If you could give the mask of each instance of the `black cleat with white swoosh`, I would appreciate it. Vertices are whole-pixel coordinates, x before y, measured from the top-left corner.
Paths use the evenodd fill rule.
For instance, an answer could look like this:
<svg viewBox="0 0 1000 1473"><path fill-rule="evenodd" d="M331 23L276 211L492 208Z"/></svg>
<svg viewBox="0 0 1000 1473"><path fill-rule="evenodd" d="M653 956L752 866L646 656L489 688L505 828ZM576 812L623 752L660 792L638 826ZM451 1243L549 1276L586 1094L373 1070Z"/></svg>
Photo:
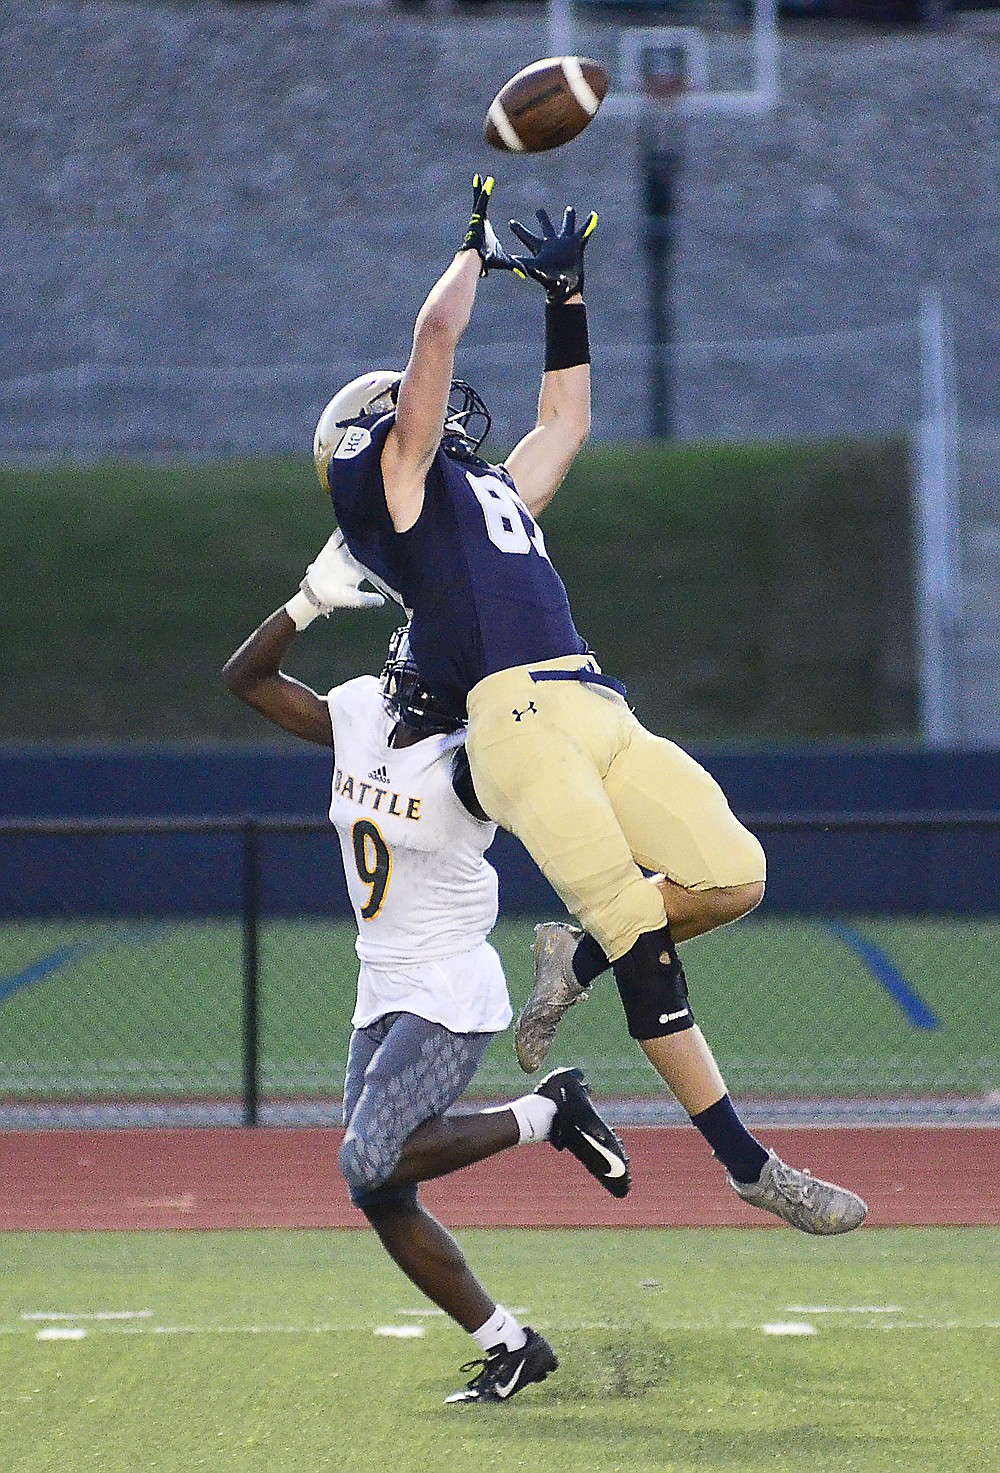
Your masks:
<svg viewBox="0 0 1000 1473"><path fill-rule="evenodd" d="M546 1075L533 1092L555 1101L557 1111L548 1139L557 1150L568 1149L613 1197L623 1198L628 1194L631 1184L628 1156L621 1140L603 1120L591 1103L589 1089L579 1068L559 1068Z"/></svg>
<svg viewBox="0 0 1000 1473"><path fill-rule="evenodd" d="M550 1344L541 1335L525 1325L526 1343L522 1348L511 1352L502 1346L490 1350L484 1359L467 1363L461 1368L464 1374L476 1369L478 1373L464 1388L449 1395L444 1404L475 1402L502 1402L508 1400L525 1386L545 1379L559 1364Z"/></svg>

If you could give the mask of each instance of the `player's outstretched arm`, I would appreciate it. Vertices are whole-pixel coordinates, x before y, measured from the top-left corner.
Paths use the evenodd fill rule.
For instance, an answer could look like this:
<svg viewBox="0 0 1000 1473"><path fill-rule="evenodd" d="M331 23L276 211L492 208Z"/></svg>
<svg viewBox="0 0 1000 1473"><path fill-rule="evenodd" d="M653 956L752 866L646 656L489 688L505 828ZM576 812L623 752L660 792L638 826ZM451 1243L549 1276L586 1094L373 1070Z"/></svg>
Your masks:
<svg viewBox="0 0 1000 1473"><path fill-rule="evenodd" d="M590 373L589 362L564 369L547 371L543 374L535 427L520 441L506 458L505 465L521 498L533 516L539 515L550 502L590 433ZM580 313L584 311L582 299L578 299Z"/></svg>
<svg viewBox="0 0 1000 1473"><path fill-rule="evenodd" d="M574 209L567 207L558 233L544 210L536 211L543 234L536 236L514 221L510 226L531 254L514 258L526 275L539 282L546 291L545 361L535 426L507 457L506 466L530 512L537 515L550 501L589 434L591 394L589 339L583 292L585 247L598 222L593 211L578 229Z"/></svg>
<svg viewBox="0 0 1000 1473"><path fill-rule="evenodd" d="M422 508L425 476L441 441L453 375L455 351L471 317L480 277L492 268L513 269L513 259L504 253L485 217L494 181L475 175L473 213L458 252L432 288L417 315L411 352L398 392L395 423L386 440L381 462L387 504L395 530L404 532L416 522Z"/></svg>
<svg viewBox="0 0 1000 1473"><path fill-rule="evenodd" d="M332 747L332 730L327 702L309 687L285 674L280 667L283 659L299 632L321 614L327 615L335 608L372 608L385 602L380 594L360 590L364 572L347 551L341 531L336 530L307 569L298 591L254 632L228 660L221 675L230 691L279 727L300 738L327 747Z"/></svg>
<svg viewBox="0 0 1000 1473"><path fill-rule="evenodd" d="M298 632L289 614L282 608L273 613L234 653L223 668L223 679L231 692L280 728L299 738L327 747L332 747L332 728L327 704L318 693L281 671L281 663Z"/></svg>

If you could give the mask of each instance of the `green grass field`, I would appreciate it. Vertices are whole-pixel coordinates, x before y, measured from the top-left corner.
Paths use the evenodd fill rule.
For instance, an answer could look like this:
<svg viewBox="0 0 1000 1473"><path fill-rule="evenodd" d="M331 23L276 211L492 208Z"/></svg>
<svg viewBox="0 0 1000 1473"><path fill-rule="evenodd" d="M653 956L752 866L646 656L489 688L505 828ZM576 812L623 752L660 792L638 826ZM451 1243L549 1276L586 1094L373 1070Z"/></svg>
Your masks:
<svg viewBox="0 0 1000 1473"><path fill-rule="evenodd" d="M696 1012L721 1061L731 1089L745 1096L858 1094L987 1093L1000 1079L992 979L998 944L998 921L851 919L851 931L877 949L937 1026L922 1026L856 951L821 921L750 919L683 948ZM240 931L229 922L131 926L76 922L12 925L0 928L0 1075L5 1095L232 1096L240 1089ZM260 990L262 1081L265 1096L336 1095L342 1084L356 973L352 924L273 922L263 927ZM639 1097L662 1094L661 1083L626 1036L615 987L604 977L587 1003L568 1014L555 1045L553 1062L581 1062L599 1093ZM494 937L506 965L516 1007L529 992L531 920L513 917L500 922ZM476 1081L477 1092L501 1097L524 1084L507 1035L493 1043Z"/></svg>
<svg viewBox="0 0 1000 1473"><path fill-rule="evenodd" d="M4 1467L22 1473L313 1473L328 1468L353 1473L490 1473L583 1468L605 1473L896 1473L955 1473L1000 1467L1000 1232L991 1229L866 1231L832 1242L774 1230L470 1231L459 1235L470 1260L493 1293L549 1338L560 1356L560 1371L503 1408L444 1407L443 1398L467 1379L457 1368L472 1356L474 1345L406 1282L366 1231L0 1235L0 1440Z"/></svg>

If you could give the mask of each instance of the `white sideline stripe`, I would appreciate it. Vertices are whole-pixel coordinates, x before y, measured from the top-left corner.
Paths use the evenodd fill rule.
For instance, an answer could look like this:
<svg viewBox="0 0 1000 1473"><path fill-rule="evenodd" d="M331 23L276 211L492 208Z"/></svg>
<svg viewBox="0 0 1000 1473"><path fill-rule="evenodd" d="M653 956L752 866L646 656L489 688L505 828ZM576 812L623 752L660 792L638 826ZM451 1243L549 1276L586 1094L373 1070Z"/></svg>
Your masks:
<svg viewBox="0 0 1000 1473"><path fill-rule="evenodd" d="M585 77L578 56L567 56L562 59L562 69L568 86L578 104L593 118L600 104L600 100L590 86Z"/></svg>
<svg viewBox="0 0 1000 1473"><path fill-rule="evenodd" d="M813 1336L818 1333L816 1326L803 1322L788 1321L782 1322L765 1323L760 1328L765 1335L780 1336Z"/></svg>
<svg viewBox="0 0 1000 1473"><path fill-rule="evenodd" d="M897 1314L902 1312L902 1307L889 1305L858 1305L840 1306L818 1305L787 1305L786 1310L790 1313L819 1315L824 1314Z"/></svg>
<svg viewBox="0 0 1000 1473"><path fill-rule="evenodd" d="M144 1318L152 1318L154 1312L148 1309L137 1310L82 1312L45 1311L23 1312L20 1318L25 1321L111 1321Z"/></svg>
<svg viewBox="0 0 1000 1473"><path fill-rule="evenodd" d="M100 1327L100 1333L117 1336L176 1335L180 1336L249 1335L329 1335L336 1334L367 1335L373 1333L372 1324L368 1323L347 1323L241 1325L168 1325L108 1324ZM873 1324L853 1323L849 1328L853 1334L894 1334L901 1331L920 1331L931 1332L1000 1330L1000 1319L955 1318L942 1320L888 1320ZM654 1328L665 1333L704 1334L714 1332L741 1332L758 1331L763 1328L760 1321L680 1320L676 1321L657 1321ZM612 1330L627 1332L630 1328L619 1321L603 1321L557 1322L538 1319L539 1329L568 1334ZM23 1324L0 1325L0 1336L42 1334L49 1338L48 1330L69 1330L73 1339L92 1333L75 1326L47 1327L41 1331L33 1331Z"/></svg>
<svg viewBox="0 0 1000 1473"><path fill-rule="evenodd" d="M87 1329L80 1327L49 1327L38 1330L35 1338L39 1341L72 1340L81 1340L87 1337Z"/></svg>
<svg viewBox="0 0 1000 1473"><path fill-rule="evenodd" d="M495 98L488 111L488 117L493 123L505 146L512 152L524 152L524 146L498 100Z"/></svg>
<svg viewBox="0 0 1000 1473"><path fill-rule="evenodd" d="M423 1326L415 1325L382 1325L375 1328L373 1333L377 1336L389 1338L410 1339L423 1337L426 1333Z"/></svg>

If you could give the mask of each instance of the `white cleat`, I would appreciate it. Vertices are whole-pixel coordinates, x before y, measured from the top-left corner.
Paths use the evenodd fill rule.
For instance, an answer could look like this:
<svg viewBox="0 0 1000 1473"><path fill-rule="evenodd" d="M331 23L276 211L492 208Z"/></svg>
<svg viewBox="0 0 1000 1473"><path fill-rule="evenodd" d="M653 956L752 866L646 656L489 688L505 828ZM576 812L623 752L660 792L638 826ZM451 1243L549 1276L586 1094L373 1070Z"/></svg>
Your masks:
<svg viewBox="0 0 1000 1473"><path fill-rule="evenodd" d="M845 1188L813 1177L809 1171L793 1168L781 1161L772 1149L756 1183L739 1183L727 1171L727 1181L741 1199L752 1205L774 1213L790 1225L804 1232L817 1235L830 1235L848 1232L860 1226L867 1214L867 1205L859 1196Z"/></svg>
<svg viewBox="0 0 1000 1473"><path fill-rule="evenodd" d="M572 969L572 958L583 931L566 923L548 922L536 926L534 948L534 984L531 994L516 1020L514 1030L515 1051L521 1068L528 1073L537 1071L548 1056L561 1019L570 1007L590 996L590 987L579 983Z"/></svg>

